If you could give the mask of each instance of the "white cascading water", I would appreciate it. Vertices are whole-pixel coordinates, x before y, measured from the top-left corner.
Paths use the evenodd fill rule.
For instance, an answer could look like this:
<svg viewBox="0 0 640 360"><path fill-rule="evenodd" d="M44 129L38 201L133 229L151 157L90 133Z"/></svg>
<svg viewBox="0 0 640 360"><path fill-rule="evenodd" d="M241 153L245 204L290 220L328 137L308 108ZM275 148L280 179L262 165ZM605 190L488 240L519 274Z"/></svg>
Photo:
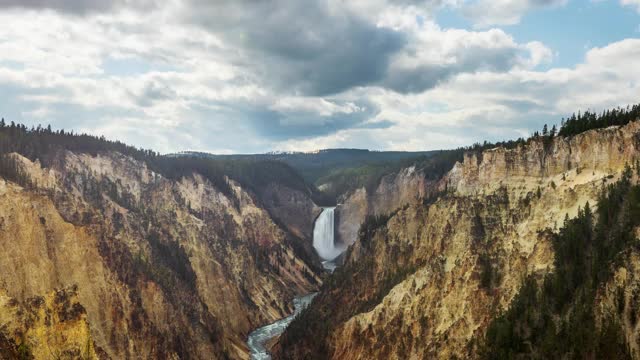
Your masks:
<svg viewBox="0 0 640 360"><path fill-rule="evenodd" d="M344 248L340 247L336 247L334 240L334 213L335 207L330 208L324 208L323 212L318 217L315 224L313 238L313 245L320 257L327 261L332 261L344 251Z"/></svg>

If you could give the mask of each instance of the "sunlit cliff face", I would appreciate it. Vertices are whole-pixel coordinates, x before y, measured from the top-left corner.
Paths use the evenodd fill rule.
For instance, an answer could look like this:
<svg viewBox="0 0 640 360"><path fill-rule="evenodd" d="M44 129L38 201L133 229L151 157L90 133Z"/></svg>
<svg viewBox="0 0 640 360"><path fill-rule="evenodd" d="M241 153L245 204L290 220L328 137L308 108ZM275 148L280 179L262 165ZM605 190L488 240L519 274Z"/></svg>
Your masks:
<svg viewBox="0 0 640 360"><path fill-rule="evenodd" d="M550 234L561 226L565 216L574 217L586 203L595 204L603 186L615 182L627 164L634 164L640 157L640 123L636 122L623 127L594 130L568 138L556 138L548 144L538 141L510 150L499 148L468 156L437 183L419 187L427 193L431 186L446 192L434 199L425 198L411 199L393 213L389 220L365 238L360 237L348 251L343 271L338 271L329 288L318 296L306 318L311 337L286 332L277 351L277 358L290 359L317 353L327 353L329 358L342 359L477 358L477 339L481 339L496 310L507 308L519 289L526 274L553 272L554 255ZM383 214L385 210L371 206L386 196L383 188L395 188L383 182L374 194L364 198L358 191L345 201L340 218L358 218L362 211L376 210ZM631 259L615 278L616 283L636 287L635 275L628 275L635 255L629 255ZM616 297L611 291L603 289L603 296L611 302ZM396 181L405 182L406 178L396 174ZM634 331L628 324L624 326L627 334Z"/></svg>
<svg viewBox="0 0 640 360"><path fill-rule="evenodd" d="M279 226L255 195L232 182L233 196L225 195L200 175L173 181L148 170L145 164L114 152L94 156L65 152L53 168L48 169L14 154L37 188L23 188L13 183L0 181L0 248L5 256L0 259L0 270L4 275L0 282L0 321L7 326L1 332L17 348L23 342L36 357L47 351L74 354L92 354L115 359L135 357L165 358L191 356L199 358L247 358L246 336L257 327L289 315L293 309L290 301L295 295L312 292L319 284L319 263L300 250L311 246L311 238L294 238L285 226ZM307 206L301 194L291 206L299 206L298 215L313 218L313 206ZM292 227L300 227L305 222L292 220Z"/></svg>

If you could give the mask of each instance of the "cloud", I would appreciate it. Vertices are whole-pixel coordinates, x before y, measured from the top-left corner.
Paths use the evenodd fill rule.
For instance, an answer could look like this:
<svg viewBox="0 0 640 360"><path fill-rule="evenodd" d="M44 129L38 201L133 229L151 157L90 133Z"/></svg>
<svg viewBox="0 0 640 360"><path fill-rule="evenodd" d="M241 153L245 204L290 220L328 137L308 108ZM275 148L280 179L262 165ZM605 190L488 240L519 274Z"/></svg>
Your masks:
<svg viewBox="0 0 640 360"><path fill-rule="evenodd" d="M0 0L0 8L45 9L49 9L76 15L84 15L92 13L98 13L111 11L124 8L131 8L139 10L148 10L156 6L156 0L101 0L97 1L93 0Z"/></svg>
<svg viewBox="0 0 640 360"><path fill-rule="evenodd" d="M319 112L304 105L293 108L282 109L270 108L266 109L261 107L246 109L242 109L241 113L247 116L246 120L259 135L268 139L281 141L289 139L308 138L323 136L335 133L341 130L362 127L371 127L382 128L391 126L391 122L379 122L375 125L367 123L369 119L377 114L378 110L375 106L365 101L359 101L359 103L349 103L341 102L332 104L333 110L329 112Z"/></svg>
<svg viewBox="0 0 640 360"><path fill-rule="evenodd" d="M316 96L326 96L340 93L356 87L381 86L405 93L424 91L459 73L481 71L505 71L525 61L532 63L541 61L541 50L547 49L539 43L536 48L527 48L515 43L512 38L500 30L473 32L461 30L441 30L432 21L420 17L417 8L407 9L403 6L418 5L431 9L443 6L446 1L392 1L397 7L387 8L376 18L366 18L359 16L357 11L369 7L383 7L390 4L377 2L364 4L357 3L342 7L342 2L312 0L305 2L286 0L257 2L248 0L207 2L202 0L191 0L191 5L184 12L187 21L197 23L229 44L237 44L241 62L248 65L261 75L262 86L275 88L279 92ZM529 52L540 58L523 60L523 54Z"/></svg>
<svg viewBox="0 0 640 360"><path fill-rule="evenodd" d="M474 22L476 26L481 28L496 25L511 25L519 23L523 15L530 11L553 7L564 6L569 0L478 0L470 4L464 5L462 10L464 14ZM621 0L624 1L633 1L631 0Z"/></svg>
<svg viewBox="0 0 640 360"><path fill-rule="evenodd" d="M640 39L627 39L599 48L591 49L584 58L584 62L572 68L558 68L545 71L537 71L525 68L517 68L504 72L479 72L458 74L439 86L421 93L411 94L401 94L384 90L369 90L366 95L381 110L374 119L389 119L394 125L382 131L350 129L317 140L288 142L289 149L298 146L309 149L318 145L344 146L350 143L368 142L377 148L401 150L411 150L449 148L486 140L495 141L525 137L534 130L540 130L545 123L550 125L578 110L592 109L598 111L618 106L636 103L640 87L640 73L635 69L633 60L640 56Z"/></svg>
<svg viewBox="0 0 640 360"><path fill-rule="evenodd" d="M213 66L208 76L219 74L227 83L248 84L283 94L310 96L327 96L341 93L357 87L380 86L406 93L427 90L458 73L489 70L504 71L525 61L534 62L538 60L521 58L528 50L501 31L474 32L459 30L441 31L433 21L420 18L414 4L431 9L451 3L447 1L393 1L394 7L383 1L363 4L356 2L345 5L341 2L312 0L305 2L286 0L260 1L224 1L186 0L159 8L145 21L140 17L117 16L112 14L95 19L70 23L45 14L32 14L38 21L19 24L10 36L17 39L25 36L25 31L38 33L38 26L46 19L54 18L48 36L31 36L29 40L35 46L26 47L19 41L0 43L6 60L29 66L47 67L50 72L95 75L106 74L111 75L146 70L176 64L184 66ZM47 6L81 13L88 2L60 0L56 2L29 2L24 6ZM377 19L359 16L362 6L375 6L387 9ZM157 27L156 18L173 17L176 12L180 22ZM111 1L109 8L132 6L127 1Z"/></svg>
<svg viewBox="0 0 640 360"><path fill-rule="evenodd" d="M236 1L218 1L192 0L184 12L187 21L196 23L220 37L227 43L239 46L244 53L241 61L248 63L264 76L265 82L291 93L300 93L308 95L325 95L338 93L356 86L365 86L376 82L384 77L390 57L405 45L406 39L403 33L375 25L333 2L312 0L303 2L291 0L261 1L240 0Z"/></svg>
<svg viewBox="0 0 640 360"><path fill-rule="evenodd" d="M552 51L539 42L533 42L521 45L516 43L513 38L501 30L493 29L483 32L477 32L455 29L442 30L438 29L429 29L416 34L409 47L394 57L386 78L383 82L384 86L402 93L419 93L432 88L458 74L467 73L473 73L481 71L504 72L516 67L534 68L541 63L550 62Z"/></svg>
<svg viewBox="0 0 640 360"><path fill-rule="evenodd" d="M386 87L402 93L413 93L420 92L434 87L443 81L459 73L481 71L505 71L516 65L518 61L518 45L514 43L512 39L500 30L492 30L482 33L469 32L464 30L452 30L440 31L436 30L417 35L411 46L395 57L384 83Z"/></svg>
<svg viewBox="0 0 640 360"><path fill-rule="evenodd" d="M449 148L479 141L518 137L574 110L590 107L599 109L636 102L640 81L633 65L639 54L640 40L630 39L589 50L583 63L571 68L553 68L542 72L540 64L553 65L554 52L541 42L518 43L505 29L473 30L441 28L430 12L442 6L463 10L465 3L453 1L374 0L345 2L337 0L298 2L281 0L235 1L178 0L160 3L143 17L131 10L136 6L120 1L81 11L70 2L47 2L46 7L55 11L37 11L37 1L0 13L0 107L3 117L30 125L51 123L53 127L93 133L166 152L189 149L222 152L261 152L273 150L313 150L325 147L360 147L402 150Z"/></svg>
<svg viewBox="0 0 640 360"><path fill-rule="evenodd" d="M627 6L636 7L637 11L640 13L640 0L620 0L621 4Z"/></svg>
<svg viewBox="0 0 640 360"><path fill-rule="evenodd" d="M171 87L166 84L160 83L152 80L145 84L144 87L137 97L138 103L140 106L147 107L164 100L167 100L178 97L176 93Z"/></svg>

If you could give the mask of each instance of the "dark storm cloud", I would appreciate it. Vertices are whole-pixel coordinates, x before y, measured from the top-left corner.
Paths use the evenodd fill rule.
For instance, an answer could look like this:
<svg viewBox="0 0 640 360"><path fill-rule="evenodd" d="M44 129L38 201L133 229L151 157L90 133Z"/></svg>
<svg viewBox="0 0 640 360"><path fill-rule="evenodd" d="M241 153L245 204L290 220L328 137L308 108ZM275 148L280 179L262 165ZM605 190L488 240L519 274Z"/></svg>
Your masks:
<svg viewBox="0 0 640 360"><path fill-rule="evenodd" d="M0 8L12 8L35 9L49 9L71 14L80 15L91 13L112 11L119 8L128 7L139 9L148 9L155 6L156 0L0 0Z"/></svg>
<svg viewBox="0 0 640 360"><path fill-rule="evenodd" d="M217 1L191 0L192 5L189 10L190 21L194 21L222 37L232 44L236 44L247 50L262 76L271 84L287 91L319 96L338 93L353 87L370 85L380 81L386 74L390 57L404 47L407 40L405 34L386 28L377 27L345 9L334 6L325 1L270 0L260 1Z"/></svg>
<svg viewBox="0 0 640 360"><path fill-rule="evenodd" d="M503 72L508 70L518 63L518 49L514 47L508 47L488 48L480 46L465 46L456 52L456 62L449 64L427 64L412 68L404 68L393 69L389 72L387 77L384 82L385 86L401 93L419 93L437 86L440 82L448 79L452 76L461 73L470 73L480 71L492 71Z"/></svg>
<svg viewBox="0 0 640 360"><path fill-rule="evenodd" d="M222 1L191 0L186 15L188 22L196 23L220 37L227 43L235 45L248 54L242 65L249 63L265 86L274 88L283 93L323 96L339 93L356 87L380 86L402 93L420 93L459 73L482 71L507 71L518 62L518 49L514 46L492 46L486 42L475 44L462 41L460 46L449 56L456 61L439 64L420 63L410 68L396 67L391 63L396 55L418 50L411 34L377 26L365 18L351 12L348 7L338 6L339 2L312 0L303 2L295 0L268 0L254 1L248 0ZM443 0L390 0L394 4L405 5L415 4L435 8L444 4ZM550 0L536 0L544 4Z"/></svg>

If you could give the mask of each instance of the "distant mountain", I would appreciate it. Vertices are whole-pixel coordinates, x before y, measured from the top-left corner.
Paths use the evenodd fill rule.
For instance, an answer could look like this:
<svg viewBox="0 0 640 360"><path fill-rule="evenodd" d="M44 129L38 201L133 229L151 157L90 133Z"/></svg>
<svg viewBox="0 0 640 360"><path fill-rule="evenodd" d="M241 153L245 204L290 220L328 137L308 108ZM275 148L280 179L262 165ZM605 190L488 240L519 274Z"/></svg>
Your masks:
<svg viewBox="0 0 640 360"><path fill-rule="evenodd" d="M383 176L396 172L405 167L424 162L442 151L403 152L399 151L375 151L359 149L327 149L314 152L275 152L263 154L220 155L198 152L183 152L169 156L202 156L220 160L243 161L279 161L285 163L295 169L305 181L322 189L328 199L337 199L341 196L363 186L367 187L376 186Z"/></svg>
<svg viewBox="0 0 640 360"><path fill-rule="evenodd" d="M389 151L374 151L355 149L329 149L311 153L275 154L276 158L287 163L298 170L304 178L315 183L319 179L337 170L384 163L396 162L402 160L418 158L432 155L436 151L411 152Z"/></svg>

